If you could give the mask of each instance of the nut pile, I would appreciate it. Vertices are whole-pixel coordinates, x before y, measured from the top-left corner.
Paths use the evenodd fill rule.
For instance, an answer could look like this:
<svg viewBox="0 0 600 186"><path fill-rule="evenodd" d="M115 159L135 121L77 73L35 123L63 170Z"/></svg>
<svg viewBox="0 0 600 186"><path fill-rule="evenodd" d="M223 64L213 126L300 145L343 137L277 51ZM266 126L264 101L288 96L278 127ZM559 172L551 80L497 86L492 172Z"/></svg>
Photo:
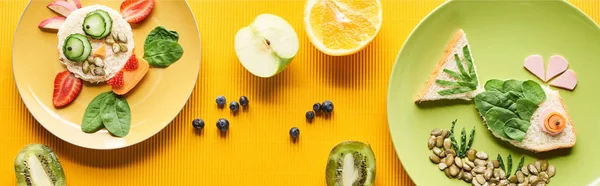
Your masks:
<svg viewBox="0 0 600 186"><path fill-rule="evenodd" d="M432 163L437 164L439 169L444 172L447 177L453 179L459 179L476 186L524 186L528 185L539 186L545 186L556 173L556 168L544 160L538 160L533 164L524 165L512 175L506 173L501 161L495 160L490 160L488 154L482 151L478 152L474 149L469 149L464 158L457 157L457 153L453 147L451 139L449 138L452 132L441 129L433 129L430 134L431 135L428 141L428 147L433 153L428 157Z"/></svg>
<svg viewBox="0 0 600 186"><path fill-rule="evenodd" d="M103 76L105 75L104 66L104 61L99 57L97 57L89 56L88 59L83 62L82 67L82 72L85 74L91 73L92 75L97 76Z"/></svg>
<svg viewBox="0 0 600 186"><path fill-rule="evenodd" d="M113 47L112 48L112 49L115 54L119 53L120 52L127 52L128 50L126 43L127 45L127 38L125 34L123 33L112 32L110 36L106 38L105 42Z"/></svg>

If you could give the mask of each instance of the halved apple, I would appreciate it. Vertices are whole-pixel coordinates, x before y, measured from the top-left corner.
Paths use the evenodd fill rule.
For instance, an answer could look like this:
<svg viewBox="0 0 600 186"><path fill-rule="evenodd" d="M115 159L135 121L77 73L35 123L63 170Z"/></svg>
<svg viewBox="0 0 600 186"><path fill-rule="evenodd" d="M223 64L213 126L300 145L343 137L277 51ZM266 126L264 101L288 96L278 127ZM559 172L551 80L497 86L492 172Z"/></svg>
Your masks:
<svg viewBox="0 0 600 186"><path fill-rule="evenodd" d="M138 67L134 70L129 71L127 70L122 70L123 72L123 86L117 87L113 87L113 92L119 95L123 95L128 93L130 91L141 81L148 71L149 69L149 64L142 58L137 58L138 62Z"/></svg>
<svg viewBox="0 0 600 186"><path fill-rule="evenodd" d="M65 17L67 17L74 11L78 9L75 5L69 3L63 0L56 0L48 5L47 7L53 11Z"/></svg>
<svg viewBox="0 0 600 186"><path fill-rule="evenodd" d="M282 18L272 14L260 14L250 25L239 30L236 35L234 44L237 57L241 63L248 71L257 76L266 78L274 76L286 68L295 56L299 48L298 36L292 26Z"/></svg>
<svg viewBox="0 0 600 186"><path fill-rule="evenodd" d="M56 16L57 17L53 17L43 20L38 26L40 29L48 31L52 31L57 32L60 27L65 21L66 20L64 17Z"/></svg>

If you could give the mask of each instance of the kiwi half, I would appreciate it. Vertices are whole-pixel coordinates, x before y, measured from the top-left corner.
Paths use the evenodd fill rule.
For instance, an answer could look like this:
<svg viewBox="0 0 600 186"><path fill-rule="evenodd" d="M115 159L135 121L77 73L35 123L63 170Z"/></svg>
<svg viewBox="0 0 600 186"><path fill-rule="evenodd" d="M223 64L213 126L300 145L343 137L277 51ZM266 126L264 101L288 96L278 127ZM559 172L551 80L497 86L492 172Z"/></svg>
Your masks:
<svg viewBox="0 0 600 186"><path fill-rule="evenodd" d="M15 170L18 186L39 186L43 185L62 186L66 185L65 177L62 166L53 150L47 146L40 144L31 144L26 146L20 151L15 160Z"/></svg>
<svg viewBox="0 0 600 186"><path fill-rule="evenodd" d="M376 172L376 163L374 154L370 146L364 143L356 141L346 141L335 146L330 153L326 169L326 180L328 186L371 186L374 184Z"/></svg>

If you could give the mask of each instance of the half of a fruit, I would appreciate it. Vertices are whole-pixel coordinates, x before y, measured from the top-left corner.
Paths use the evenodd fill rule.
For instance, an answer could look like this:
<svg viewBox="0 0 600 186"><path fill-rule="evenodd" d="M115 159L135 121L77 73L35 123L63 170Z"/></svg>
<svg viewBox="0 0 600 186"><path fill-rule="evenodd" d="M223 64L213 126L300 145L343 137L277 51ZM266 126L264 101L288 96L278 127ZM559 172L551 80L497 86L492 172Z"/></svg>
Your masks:
<svg viewBox="0 0 600 186"><path fill-rule="evenodd" d="M50 147L40 144L31 144L26 146L20 151L15 160L14 165L17 181L18 186L46 185L61 186L66 185L65 175L62 167L56 155Z"/></svg>
<svg viewBox="0 0 600 186"><path fill-rule="evenodd" d="M317 49L328 55L339 56L349 55L358 52L370 43L378 33L381 27L382 21L382 8L379 0L308 0L305 8L304 19L305 29L310 40Z"/></svg>
<svg viewBox="0 0 600 186"><path fill-rule="evenodd" d="M335 146L332 150L329 155L326 171L326 181L328 186L371 186L374 184L376 172L376 167L375 156L370 146L364 143L356 141L346 141Z"/></svg>

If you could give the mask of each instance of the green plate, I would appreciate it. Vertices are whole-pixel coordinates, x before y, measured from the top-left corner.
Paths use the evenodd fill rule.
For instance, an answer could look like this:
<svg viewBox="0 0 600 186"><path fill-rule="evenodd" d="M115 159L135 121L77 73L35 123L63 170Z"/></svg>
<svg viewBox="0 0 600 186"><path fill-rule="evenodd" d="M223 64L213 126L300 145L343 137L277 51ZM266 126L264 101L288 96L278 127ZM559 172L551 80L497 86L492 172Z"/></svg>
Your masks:
<svg viewBox="0 0 600 186"><path fill-rule="evenodd" d="M600 140L600 120L596 108L600 103L598 97L600 87L596 81L600 81L600 29L589 17L567 2L563 1L450 1L435 10L418 25L406 41L397 58L390 80L388 94L388 113L389 127L396 151L403 165L416 184L421 185L468 185L463 181L448 179L428 158L431 152L426 145L430 130L434 128L450 129L452 120L458 119L456 129L477 127L473 148L484 151L494 158L500 153L505 157L512 153L515 168L520 156L526 156L526 163L532 163L537 158L547 159L556 166L557 174L551 181L551 185L600 185L600 161L598 144ZM560 89L560 93L576 126L577 142L574 148L537 154L518 149L493 137L484 125L479 117L473 104L445 104L418 106L412 102L419 90L423 88L425 81L433 70L450 38L460 28L464 29L470 42L472 52L482 84L491 78L505 79L510 78L539 80L523 68L524 59L531 54L540 54L547 60L552 54L560 54L568 60L571 68L577 73L579 81L577 88L572 92Z"/></svg>

